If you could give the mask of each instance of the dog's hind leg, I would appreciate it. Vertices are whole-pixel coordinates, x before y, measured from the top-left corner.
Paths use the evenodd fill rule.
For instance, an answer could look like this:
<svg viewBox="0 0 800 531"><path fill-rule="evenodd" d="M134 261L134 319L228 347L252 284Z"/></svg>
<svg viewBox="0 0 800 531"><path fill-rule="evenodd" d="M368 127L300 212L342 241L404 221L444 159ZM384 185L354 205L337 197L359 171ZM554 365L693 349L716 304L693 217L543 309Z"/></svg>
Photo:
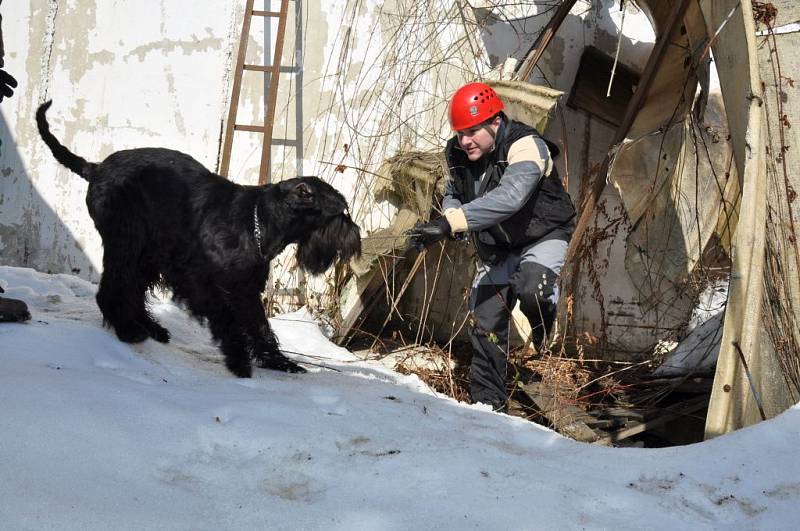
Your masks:
<svg viewBox="0 0 800 531"><path fill-rule="evenodd" d="M136 317L137 321L142 324L147 331L150 337L159 342L164 343L168 343L170 339L170 333L166 328L159 324L147 309L146 304L142 304ZM159 277L157 268L148 263L145 259L142 259L139 269L141 273L139 278L140 284L137 289L142 291L145 295L149 291L154 287Z"/></svg>
<svg viewBox="0 0 800 531"><path fill-rule="evenodd" d="M141 320L141 315L146 314L144 281L136 268L137 260L135 247L128 240L104 238L103 272L96 298L99 307L106 323L113 327L118 338L123 342L134 343L140 342L150 337L150 333Z"/></svg>
<svg viewBox="0 0 800 531"><path fill-rule="evenodd" d="M136 297L131 297L130 281L116 271L105 268L103 273L96 299L99 307L106 323L113 327L118 338L123 342L134 343L143 341L150 336L148 331L136 318L138 311Z"/></svg>

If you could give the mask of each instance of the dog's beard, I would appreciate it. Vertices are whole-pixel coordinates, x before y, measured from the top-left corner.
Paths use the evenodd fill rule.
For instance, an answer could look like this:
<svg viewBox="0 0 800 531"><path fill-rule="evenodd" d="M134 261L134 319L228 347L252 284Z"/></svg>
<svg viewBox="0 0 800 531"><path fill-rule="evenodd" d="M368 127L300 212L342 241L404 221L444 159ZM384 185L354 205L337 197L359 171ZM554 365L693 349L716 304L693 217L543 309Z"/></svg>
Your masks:
<svg viewBox="0 0 800 531"><path fill-rule="evenodd" d="M315 275L323 273L333 264L336 259L347 260L355 256L360 256L361 250L361 242L359 228L346 213L327 219L327 223L311 232L306 239L298 243L297 260L301 268Z"/></svg>

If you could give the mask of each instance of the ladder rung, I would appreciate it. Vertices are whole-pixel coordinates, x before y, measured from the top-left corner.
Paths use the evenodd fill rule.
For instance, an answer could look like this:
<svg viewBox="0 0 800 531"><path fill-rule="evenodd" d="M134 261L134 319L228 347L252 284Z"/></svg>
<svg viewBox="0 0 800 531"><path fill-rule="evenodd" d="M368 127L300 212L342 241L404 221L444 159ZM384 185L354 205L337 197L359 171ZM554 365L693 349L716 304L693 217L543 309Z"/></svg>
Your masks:
<svg viewBox="0 0 800 531"><path fill-rule="evenodd" d="M263 134L265 133L265 128L261 126L237 124L234 126L234 130L239 131L251 132L255 132ZM277 146L296 146L300 143L295 139L289 139L273 138L271 144Z"/></svg>
<svg viewBox="0 0 800 531"><path fill-rule="evenodd" d="M266 72L270 72L275 73L276 71L280 72L281 66L279 65L271 65L267 66L263 65L254 65L246 64L241 67L245 70L254 71Z"/></svg>
<svg viewBox="0 0 800 531"><path fill-rule="evenodd" d="M258 10L254 10L251 12L253 16L274 17L278 17L280 16L280 12L268 11Z"/></svg>
<svg viewBox="0 0 800 531"><path fill-rule="evenodd" d="M240 131L254 132L261 133L265 133L265 127L263 126L249 125L245 125L235 124L233 129Z"/></svg>

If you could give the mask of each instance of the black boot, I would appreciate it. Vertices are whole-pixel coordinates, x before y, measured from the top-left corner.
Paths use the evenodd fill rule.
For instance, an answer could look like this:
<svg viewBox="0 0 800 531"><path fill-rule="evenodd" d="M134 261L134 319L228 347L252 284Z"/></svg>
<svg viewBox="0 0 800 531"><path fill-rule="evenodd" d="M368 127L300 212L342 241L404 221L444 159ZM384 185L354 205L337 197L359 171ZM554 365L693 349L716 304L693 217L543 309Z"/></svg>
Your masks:
<svg viewBox="0 0 800 531"><path fill-rule="evenodd" d="M31 319L26 303L20 300L0 297L0 322L22 322ZM0 293L4 293L3 287L0 287Z"/></svg>

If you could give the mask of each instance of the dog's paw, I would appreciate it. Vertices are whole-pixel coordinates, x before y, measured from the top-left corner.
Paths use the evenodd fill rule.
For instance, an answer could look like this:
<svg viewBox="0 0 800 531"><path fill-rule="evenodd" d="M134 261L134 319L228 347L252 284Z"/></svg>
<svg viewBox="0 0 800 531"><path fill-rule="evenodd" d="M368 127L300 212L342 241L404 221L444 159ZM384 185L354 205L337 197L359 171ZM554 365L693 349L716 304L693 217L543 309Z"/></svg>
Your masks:
<svg viewBox="0 0 800 531"><path fill-rule="evenodd" d="M280 358L275 357L260 359L258 362L259 366L263 368L291 373L307 373L306 369L286 358L282 356Z"/></svg>
<svg viewBox="0 0 800 531"><path fill-rule="evenodd" d="M245 364L238 361L231 361L230 359L226 359L226 366L232 374L240 378L252 378L252 368L249 362Z"/></svg>
<svg viewBox="0 0 800 531"><path fill-rule="evenodd" d="M119 340L126 343L139 343L145 341L150 335L146 329L139 325L132 325L123 327L115 326L115 331Z"/></svg>
<svg viewBox="0 0 800 531"><path fill-rule="evenodd" d="M167 329L162 326L158 324L153 322L148 324L147 328L150 337L159 342L164 343L168 343L171 337L170 333Z"/></svg>

